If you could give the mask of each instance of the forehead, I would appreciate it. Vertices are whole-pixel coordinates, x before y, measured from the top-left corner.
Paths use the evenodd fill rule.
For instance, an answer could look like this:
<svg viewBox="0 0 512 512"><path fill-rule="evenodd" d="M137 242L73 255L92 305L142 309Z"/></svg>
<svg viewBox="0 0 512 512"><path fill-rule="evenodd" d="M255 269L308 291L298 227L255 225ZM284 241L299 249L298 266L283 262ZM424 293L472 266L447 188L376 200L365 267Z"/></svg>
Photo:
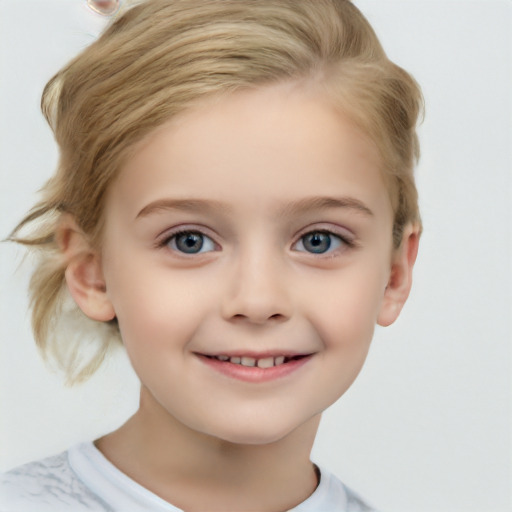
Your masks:
<svg viewBox="0 0 512 512"><path fill-rule="evenodd" d="M384 210L389 207L389 199L381 174L381 162L376 145L324 98L288 83L247 91L243 91L213 98L177 116L153 132L136 147L123 166L110 194L112 201L121 201L135 214L147 204L164 197L210 199L232 207L247 206L247 200L270 211L288 201L295 201L307 196L350 196Z"/></svg>

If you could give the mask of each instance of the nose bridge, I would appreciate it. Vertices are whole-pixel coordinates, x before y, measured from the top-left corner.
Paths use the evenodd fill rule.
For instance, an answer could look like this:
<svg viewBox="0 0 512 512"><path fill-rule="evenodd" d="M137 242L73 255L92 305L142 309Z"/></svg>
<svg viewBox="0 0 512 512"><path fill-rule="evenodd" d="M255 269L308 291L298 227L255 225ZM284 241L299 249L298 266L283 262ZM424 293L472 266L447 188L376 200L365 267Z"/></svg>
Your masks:
<svg viewBox="0 0 512 512"><path fill-rule="evenodd" d="M273 246L268 240L264 241L253 240L251 244L239 249L234 259L230 278L224 300L224 316L228 319L243 319L253 323L264 323L270 320L285 320L291 316L291 305L286 284L286 270L282 252Z"/></svg>

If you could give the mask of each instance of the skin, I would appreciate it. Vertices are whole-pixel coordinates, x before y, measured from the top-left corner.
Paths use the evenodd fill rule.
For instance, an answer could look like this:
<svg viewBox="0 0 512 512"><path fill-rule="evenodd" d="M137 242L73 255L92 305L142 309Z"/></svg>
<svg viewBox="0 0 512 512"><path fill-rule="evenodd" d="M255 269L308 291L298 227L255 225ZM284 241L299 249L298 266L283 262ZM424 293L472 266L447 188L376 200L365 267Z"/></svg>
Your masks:
<svg viewBox="0 0 512 512"><path fill-rule="evenodd" d="M109 190L105 210L105 229L101 251L95 251L71 219L62 221L60 245L68 260L66 276L71 293L86 315L101 322L117 317L125 347L142 384L140 410L119 430L95 442L98 448L121 470L153 492L184 510L237 510L280 511L295 506L312 494L318 482L309 457L322 411L339 398L354 381L366 357L376 323L387 326L396 319L409 293L418 240L418 228L407 226L401 248L392 250L392 206L380 171L381 162L375 145L319 95L296 84L280 84L211 100L173 119L153 132L138 147ZM289 375L263 382L243 382L212 369L201 355L269 354L310 354L308 361ZM199 253L188 254L180 250L176 230L193 232L205 237ZM326 252L312 252L304 235L320 232L332 245Z"/></svg>

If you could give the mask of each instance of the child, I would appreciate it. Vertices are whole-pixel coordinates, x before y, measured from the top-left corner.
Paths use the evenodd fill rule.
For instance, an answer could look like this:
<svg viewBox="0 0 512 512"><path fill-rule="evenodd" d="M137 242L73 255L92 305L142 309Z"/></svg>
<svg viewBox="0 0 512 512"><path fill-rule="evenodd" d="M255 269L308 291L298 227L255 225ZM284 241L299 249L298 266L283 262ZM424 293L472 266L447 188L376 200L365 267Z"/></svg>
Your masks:
<svg viewBox="0 0 512 512"><path fill-rule="evenodd" d="M421 106L421 94L412 77L388 60L367 21L349 0L147 0L124 12L103 35L50 81L43 94L43 110L60 146L59 169L43 190L43 198L14 231L12 240L42 249L42 260L32 279L33 327L40 348L60 361L72 382L84 379L97 368L111 344L120 339L141 382L140 409L121 428L95 441L75 446L65 453L12 470L3 477L3 511L61 511L357 511L370 509L335 477L308 460L322 412L349 388L363 365L376 323L387 326L396 319L409 293L421 226L412 169L418 154L415 126ZM58 338L63 317L75 318L78 334L100 340L98 352L85 358L71 340Z"/></svg>

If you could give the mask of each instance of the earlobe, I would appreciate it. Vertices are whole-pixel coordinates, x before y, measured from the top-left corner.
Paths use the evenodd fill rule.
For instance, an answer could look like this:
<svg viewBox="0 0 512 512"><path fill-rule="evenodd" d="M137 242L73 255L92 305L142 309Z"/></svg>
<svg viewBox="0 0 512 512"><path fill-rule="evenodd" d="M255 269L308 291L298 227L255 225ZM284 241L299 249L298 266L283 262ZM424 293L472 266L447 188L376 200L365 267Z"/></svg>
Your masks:
<svg viewBox="0 0 512 512"><path fill-rule="evenodd" d="M411 224L405 228L400 247L394 251L389 280L386 287L382 304L378 316L377 323L382 326L389 326L398 318L399 314L409 295L412 284L412 272L418 251L420 232L419 226Z"/></svg>
<svg viewBox="0 0 512 512"><path fill-rule="evenodd" d="M107 296L105 282L102 271L100 254L91 247L87 237L77 225L72 216L64 215L61 220L57 229L57 243L66 262L65 278L70 294L86 316L97 321L109 321L115 318L115 311Z"/></svg>

